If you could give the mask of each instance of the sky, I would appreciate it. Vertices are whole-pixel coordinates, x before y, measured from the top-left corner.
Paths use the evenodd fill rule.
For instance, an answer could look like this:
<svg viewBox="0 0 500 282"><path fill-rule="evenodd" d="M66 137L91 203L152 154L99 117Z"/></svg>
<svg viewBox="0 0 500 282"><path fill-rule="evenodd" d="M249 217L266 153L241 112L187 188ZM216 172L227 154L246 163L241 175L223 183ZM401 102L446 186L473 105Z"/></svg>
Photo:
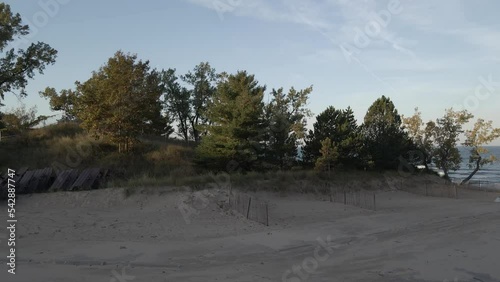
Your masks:
<svg viewBox="0 0 500 282"><path fill-rule="evenodd" d="M312 85L314 89L309 101L309 108L317 115L329 106L340 108L352 107L360 124L370 104L383 95L389 96L401 114L409 117L417 106L426 122L441 117L447 108L467 109L477 117L494 121L495 127L500 127L500 17L500 1L418 0L355 0L170 0L166 1L148 0L137 1L127 0L87 1L67 0L12 1L4 1L30 25L32 34L13 43L16 47L25 48L32 42L43 41L59 51L57 62L28 84L28 97L22 99L10 94L6 95L4 110L17 107L21 101L29 107L36 106L39 114L51 114L48 102L37 94L48 86L59 89L74 88L74 81L85 81L118 50L137 54L140 59L149 60L152 66L159 69L176 68L179 74L184 74L199 63L207 61L219 72L245 70L255 75L259 82L267 86L268 91L279 87L302 89ZM500 145L499 139L492 145Z"/></svg>

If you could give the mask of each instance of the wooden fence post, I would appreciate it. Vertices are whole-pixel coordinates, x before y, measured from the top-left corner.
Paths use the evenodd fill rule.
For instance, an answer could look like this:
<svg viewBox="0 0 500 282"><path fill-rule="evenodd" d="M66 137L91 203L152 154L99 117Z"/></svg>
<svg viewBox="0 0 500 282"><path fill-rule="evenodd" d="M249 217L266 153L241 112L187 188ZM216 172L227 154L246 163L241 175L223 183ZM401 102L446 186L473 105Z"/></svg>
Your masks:
<svg viewBox="0 0 500 282"><path fill-rule="evenodd" d="M345 190L344 191L344 205L347 205L347 194Z"/></svg>
<svg viewBox="0 0 500 282"><path fill-rule="evenodd" d="M373 196L374 210L376 211L377 210L376 207L376 194L374 191Z"/></svg>
<svg viewBox="0 0 500 282"><path fill-rule="evenodd" d="M269 226L269 220L268 207L268 203L266 203L266 226Z"/></svg>
<svg viewBox="0 0 500 282"><path fill-rule="evenodd" d="M252 199L253 198L249 197L249 200L247 212L247 219L249 219L249 214L251 205L251 201Z"/></svg>

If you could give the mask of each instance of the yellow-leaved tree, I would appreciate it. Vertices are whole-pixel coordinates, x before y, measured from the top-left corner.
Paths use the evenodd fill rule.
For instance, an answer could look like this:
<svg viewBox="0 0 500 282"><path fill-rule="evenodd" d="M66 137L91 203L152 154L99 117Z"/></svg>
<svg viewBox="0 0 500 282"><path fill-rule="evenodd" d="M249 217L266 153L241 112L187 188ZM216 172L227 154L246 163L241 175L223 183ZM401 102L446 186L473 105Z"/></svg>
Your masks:
<svg viewBox="0 0 500 282"><path fill-rule="evenodd" d="M485 146L486 145L499 138L500 138L500 128L494 128L492 122L493 121L486 121L482 119L478 119L474 125L472 129L465 131L466 140L463 145L470 148L469 168L473 169L470 175L461 182L461 184L467 183L484 165L489 164L497 160L495 156L491 154Z"/></svg>

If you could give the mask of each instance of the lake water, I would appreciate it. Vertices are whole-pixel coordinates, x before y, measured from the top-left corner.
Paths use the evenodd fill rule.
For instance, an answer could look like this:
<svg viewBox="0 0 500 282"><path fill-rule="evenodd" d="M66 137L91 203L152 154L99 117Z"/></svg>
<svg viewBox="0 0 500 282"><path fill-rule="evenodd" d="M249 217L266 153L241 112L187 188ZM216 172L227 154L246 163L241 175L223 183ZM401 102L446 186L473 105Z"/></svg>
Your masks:
<svg viewBox="0 0 500 282"><path fill-rule="evenodd" d="M478 180L492 182L496 183L500 183L500 162L498 161L488 165L486 165L476 173L472 179L478 181ZM467 177L474 169L468 169L469 151L466 147L459 147L460 152L462 157L462 164L460 169L454 172L450 172L450 177L457 180L461 180ZM486 148L494 155L500 160L500 146L491 146Z"/></svg>
<svg viewBox="0 0 500 282"><path fill-rule="evenodd" d="M485 166L476 173L472 179L474 181L486 181L496 183L500 183L500 161ZM450 172L450 177L455 181L459 181L465 179L473 170L468 168L469 152L468 148L464 147L458 147L462 157L462 162L460 170ZM490 151L490 153L496 156L498 160L500 160L500 146L489 146L485 147ZM303 148L299 147L299 160L302 155L302 149Z"/></svg>

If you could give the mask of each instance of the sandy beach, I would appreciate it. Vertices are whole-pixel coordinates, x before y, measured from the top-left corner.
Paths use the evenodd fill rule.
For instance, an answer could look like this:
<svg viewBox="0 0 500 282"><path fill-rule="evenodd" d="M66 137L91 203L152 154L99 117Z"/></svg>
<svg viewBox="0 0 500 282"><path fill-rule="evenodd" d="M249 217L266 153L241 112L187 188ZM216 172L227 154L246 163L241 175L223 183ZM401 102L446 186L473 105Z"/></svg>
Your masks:
<svg viewBox="0 0 500 282"><path fill-rule="evenodd" d="M171 192L167 189L136 194L128 197L119 188L86 192L40 194L20 197L18 207L17 275L1 273L2 281L101 281L106 282L141 281L293 281L500 281L498 262L500 246L500 204L493 201L499 194L466 190L460 191L461 199L433 198L396 191L378 192L377 197L379 209L375 212L332 203L325 197L314 195L293 195L259 194L270 202L270 227L253 222L220 205L227 195L224 191L199 192L193 201L191 192ZM187 214L182 211L182 203L195 207L196 213ZM1 231L2 253L6 250L6 231ZM2 264L7 262L2 254Z"/></svg>

